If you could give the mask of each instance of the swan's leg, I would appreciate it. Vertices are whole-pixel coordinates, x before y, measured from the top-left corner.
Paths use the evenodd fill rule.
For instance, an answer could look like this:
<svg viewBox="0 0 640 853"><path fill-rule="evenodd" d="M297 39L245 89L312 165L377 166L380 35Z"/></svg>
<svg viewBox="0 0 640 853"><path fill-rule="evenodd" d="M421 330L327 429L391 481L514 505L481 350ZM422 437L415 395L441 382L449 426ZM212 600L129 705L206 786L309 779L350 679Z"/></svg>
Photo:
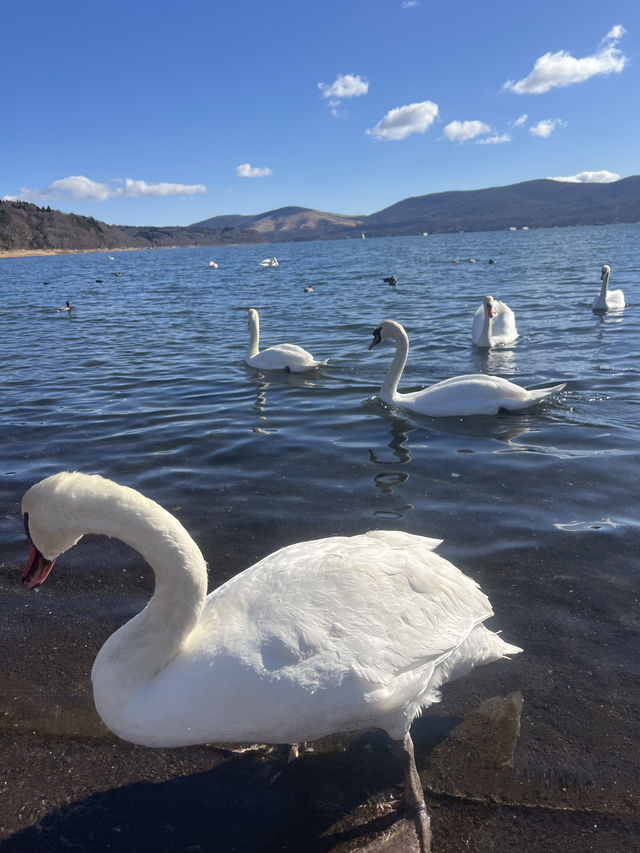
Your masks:
<svg viewBox="0 0 640 853"><path fill-rule="evenodd" d="M402 740L389 739L389 749L400 761L403 767L405 778L404 803L408 812L413 816L420 846L421 853L431 853L431 838L430 819L426 810L423 791L415 762L414 748L410 733Z"/></svg>

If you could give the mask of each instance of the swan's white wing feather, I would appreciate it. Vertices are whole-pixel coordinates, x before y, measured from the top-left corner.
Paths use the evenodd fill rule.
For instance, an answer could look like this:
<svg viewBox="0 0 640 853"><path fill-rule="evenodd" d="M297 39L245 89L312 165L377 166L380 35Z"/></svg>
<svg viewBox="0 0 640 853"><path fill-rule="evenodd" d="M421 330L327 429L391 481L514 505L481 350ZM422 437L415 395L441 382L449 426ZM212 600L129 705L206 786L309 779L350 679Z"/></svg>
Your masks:
<svg viewBox="0 0 640 853"><path fill-rule="evenodd" d="M507 304L499 300L493 300L494 314L491 336L494 344L505 344L513 342L518 336L514 313Z"/></svg>

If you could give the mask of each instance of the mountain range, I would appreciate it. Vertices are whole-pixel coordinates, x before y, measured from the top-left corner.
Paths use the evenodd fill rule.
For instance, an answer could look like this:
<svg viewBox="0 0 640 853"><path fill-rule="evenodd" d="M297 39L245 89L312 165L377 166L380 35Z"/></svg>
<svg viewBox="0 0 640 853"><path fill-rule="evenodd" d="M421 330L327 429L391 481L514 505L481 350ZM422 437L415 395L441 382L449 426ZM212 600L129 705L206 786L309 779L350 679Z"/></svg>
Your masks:
<svg viewBox="0 0 640 853"><path fill-rule="evenodd" d="M93 218L64 213L25 202L0 201L0 250L76 250L197 246L352 238L453 232L625 223L640 222L640 175L605 184L585 184L544 179L479 190L443 192L407 198L373 214L348 216L299 207L286 207L252 216L232 215L213 217L184 227L122 226L108 225Z"/></svg>

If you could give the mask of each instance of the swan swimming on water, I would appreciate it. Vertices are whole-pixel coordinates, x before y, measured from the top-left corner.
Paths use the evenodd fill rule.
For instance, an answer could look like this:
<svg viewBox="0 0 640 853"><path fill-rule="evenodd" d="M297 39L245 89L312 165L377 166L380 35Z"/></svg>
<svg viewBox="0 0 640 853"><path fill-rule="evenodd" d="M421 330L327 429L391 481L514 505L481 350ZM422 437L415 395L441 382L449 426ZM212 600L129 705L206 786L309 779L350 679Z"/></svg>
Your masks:
<svg viewBox="0 0 640 853"><path fill-rule="evenodd" d="M600 292L593 301L592 308L593 312L605 312L611 310L619 310L625 307L624 292L620 289L608 291L608 286L610 271L610 266L606 264L602 266L601 279L602 283Z"/></svg>
<svg viewBox="0 0 640 853"><path fill-rule="evenodd" d="M475 345L481 347L491 347L499 345L504 345L514 342L518 336L514 313L506 303L487 295L483 300L483 304L475 311L472 327L472 338Z"/></svg>
<svg viewBox="0 0 640 853"><path fill-rule="evenodd" d="M75 545L85 533L113 536L135 548L151 565L156 579L155 591L147 606L106 640L95 660L91 673L96 710L109 729L124 740L149 747L178 747L210 742L293 743L312 740L331 734L374 728L385 729L405 768L405 804L412 810L422 851L430 851L430 831L410 733L411 723L421 710L439 700L442 685L469 672L473 667L522 651L482 625L494 612L478 585L435 551L441 541L398 531L376 531L349 537L339 536L292 544L273 553L207 595L207 565L198 547L174 516L138 492L96 475L63 472L47 478L28 489L21 505L31 550L21 579L30 589L44 583L57 557Z"/></svg>
<svg viewBox="0 0 640 853"><path fill-rule="evenodd" d="M432 417L466 416L482 414L495 414L502 410L519 410L531 407L554 392L560 391L565 387L564 383L546 388L529 390L499 377L483 374L466 374L447 379L416 392L402 393L396 390L407 360L409 345L409 339L402 325L392 320L386 320L373 333L373 340L369 347L369 351L382 341L390 339L395 342L396 351L378 396L387 404Z"/></svg>
<svg viewBox="0 0 640 853"><path fill-rule="evenodd" d="M248 309L248 322L250 337L244 360L247 365L264 370L284 370L288 372L296 373L318 368L326 364L326 361L318 361L306 350L299 346L292 344L281 344L259 351L259 341L260 329L258 312L254 309Z"/></svg>
<svg viewBox="0 0 640 853"><path fill-rule="evenodd" d="M279 265L278 259L274 257L272 258L267 258L260 262L260 266L264 268L273 267L278 267Z"/></svg>

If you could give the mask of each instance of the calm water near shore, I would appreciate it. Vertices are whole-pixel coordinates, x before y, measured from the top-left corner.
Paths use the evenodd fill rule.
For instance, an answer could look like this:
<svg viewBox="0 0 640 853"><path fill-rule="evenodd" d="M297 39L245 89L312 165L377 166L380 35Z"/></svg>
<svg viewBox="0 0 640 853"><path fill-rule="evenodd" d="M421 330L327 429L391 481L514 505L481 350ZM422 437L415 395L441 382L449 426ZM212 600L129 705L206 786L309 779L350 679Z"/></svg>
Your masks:
<svg viewBox="0 0 640 853"><path fill-rule="evenodd" d="M490 697L522 695L520 729L507 770L466 778L424 761L433 791L604 813L624 819L639 809L637 730L640 723L638 501L640 446L640 224L309 243L0 259L0 382L2 605L8 617L2 632L4 734L107 738L91 707L89 673L95 651L112 631L143 605L152 583L140 558L118 543L91 538L60 560L45 587L30 596L20 587L18 571L26 554L19 503L25 488L45 476L63 469L96 472L141 490L177 515L204 551L213 587L279 546L303 539L395 527L445 540L440 551L480 583L495 607L493 625L526 651L512 661L488 666L446 689L444 702L428 713L465 720ZM566 390L529 413L430 420L388 408L375 397L393 353L389 344L368 352L373 329L388 317L404 324L412 344L401 390L412 390L460 373L494 373L528 387L566 382ZM313 375L263 374L244 365L249 306L260 311L262 347L283 342L298 343L329 364ZM471 317L486 293L506 301L515 312L520 337L512 347L485 352L471 346ZM621 313L598 316L591 312L603 262L611 265L610 288L622 288L628 305ZM266 254L278 255L279 268L259 268ZM4 814L4 825L15 831L21 822ZM392 274L399 280L395 289L382 281ZM55 311L70 299L72 312Z"/></svg>

